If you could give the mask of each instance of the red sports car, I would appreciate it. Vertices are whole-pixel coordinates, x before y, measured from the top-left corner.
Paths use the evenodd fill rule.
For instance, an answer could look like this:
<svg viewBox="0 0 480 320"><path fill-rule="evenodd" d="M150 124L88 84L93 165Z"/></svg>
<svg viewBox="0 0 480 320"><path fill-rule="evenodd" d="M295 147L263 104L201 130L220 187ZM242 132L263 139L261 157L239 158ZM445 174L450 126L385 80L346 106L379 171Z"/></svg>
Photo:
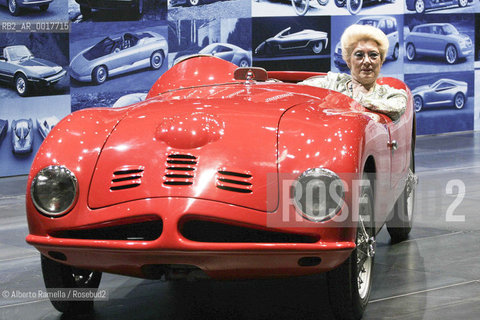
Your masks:
<svg viewBox="0 0 480 320"><path fill-rule="evenodd" d="M395 123L385 115L371 112L341 93L295 83L319 73L299 72L267 72L260 68L240 68L229 62L210 56L187 58L175 65L154 84L144 101L122 108L85 109L69 115L53 128L38 151L29 176L26 202L29 230L27 241L41 252L42 270L47 290L58 288L90 288L94 293L98 286L102 272L165 280L209 278L230 279L296 276L326 272L332 308L338 316L359 318L367 304L371 286L376 234L385 223L395 241L405 239L410 231L414 194L406 186L406 174L412 168L415 131L411 95L406 113ZM64 313L93 307L93 301L53 300L53 306ZM409 91L402 82L390 77L378 80Z"/></svg>

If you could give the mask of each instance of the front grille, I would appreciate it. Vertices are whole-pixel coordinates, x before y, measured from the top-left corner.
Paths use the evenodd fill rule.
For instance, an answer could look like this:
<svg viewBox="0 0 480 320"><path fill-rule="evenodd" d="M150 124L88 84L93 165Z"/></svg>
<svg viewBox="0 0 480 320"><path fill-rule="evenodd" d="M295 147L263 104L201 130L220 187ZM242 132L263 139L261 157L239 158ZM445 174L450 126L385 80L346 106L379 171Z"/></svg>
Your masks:
<svg viewBox="0 0 480 320"><path fill-rule="evenodd" d="M189 240L199 242L230 243L316 243L320 238L312 236L287 233L270 231L241 226L237 226L224 223L199 220L190 220L181 225L180 231L183 236Z"/></svg>
<svg viewBox="0 0 480 320"><path fill-rule="evenodd" d="M144 166L125 166L117 169L113 172L113 177L111 183L110 190L115 191L133 188L137 187L141 185L144 171Z"/></svg>
<svg viewBox="0 0 480 320"><path fill-rule="evenodd" d="M224 170L220 170L217 174L217 185L216 183L217 188L228 191L240 193L252 193L253 184L252 183L252 176L250 173L244 172L245 173Z"/></svg>
<svg viewBox="0 0 480 320"><path fill-rule="evenodd" d="M174 186L179 186L192 185L195 171L198 162L196 157L191 155L185 154L172 154L167 157L166 164L166 168L163 185Z"/></svg>
<svg viewBox="0 0 480 320"><path fill-rule="evenodd" d="M162 220L153 220L144 222L124 224L109 227L93 228L81 230L70 230L58 231L51 234L52 237L73 239L96 240L119 240L142 241L152 241L159 238L163 230L163 225Z"/></svg>

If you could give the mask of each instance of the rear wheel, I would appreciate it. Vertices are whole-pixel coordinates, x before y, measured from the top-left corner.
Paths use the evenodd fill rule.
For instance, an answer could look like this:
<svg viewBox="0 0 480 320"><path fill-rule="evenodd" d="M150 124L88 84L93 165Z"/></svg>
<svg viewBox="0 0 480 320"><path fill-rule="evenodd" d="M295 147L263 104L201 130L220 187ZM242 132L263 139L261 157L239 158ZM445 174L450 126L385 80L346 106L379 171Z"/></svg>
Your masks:
<svg viewBox="0 0 480 320"><path fill-rule="evenodd" d="M41 264L43 277L47 292L52 292L52 297L57 289L93 289L91 290L94 294L99 286L101 278L101 272L90 271L76 268L59 263L42 255L41 258ZM93 298L90 300L72 301L60 300L51 300L52 305L59 311L65 313L90 313L93 309Z"/></svg>
<svg viewBox="0 0 480 320"><path fill-rule="evenodd" d="M320 4L318 5L325 6L328 4L329 0L318 0L316 1Z"/></svg>
<svg viewBox="0 0 480 320"><path fill-rule="evenodd" d="M425 4L424 0L416 0L415 3L415 11L420 14L424 13L425 11Z"/></svg>
<svg viewBox="0 0 480 320"><path fill-rule="evenodd" d="M339 7L344 7L346 3L346 0L336 0L334 1L336 6Z"/></svg>
<svg viewBox="0 0 480 320"><path fill-rule="evenodd" d="M19 15L21 11L21 7L18 5L17 0L8 0L8 7L9 11L12 16L17 16Z"/></svg>
<svg viewBox="0 0 480 320"><path fill-rule="evenodd" d="M413 139L412 142L412 148L410 160L409 172L406 184L400 197L395 204L393 210L391 218L386 223L388 232L390 235L392 242L397 243L406 240L412 228L415 199L415 188L416 180L414 183L411 179L410 174L414 174L415 169L414 164L414 154Z"/></svg>
<svg viewBox="0 0 480 320"><path fill-rule="evenodd" d="M466 7L468 3L468 0L460 0L458 1L459 7Z"/></svg>
<svg viewBox="0 0 480 320"><path fill-rule="evenodd" d="M347 5L347 9L352 15L356 15L361 9L363 4L363 0L346 0Z"/></svg>
<svg viewBox="0 0 480 320"><path fill-rule="evenodd" d="M190 5L191 6L196 6L200 4L200 0L188 0L188 2Z"/></svg>
<svg viewBox="0 0 480 320"><path fill-rule="evenodd" d="M244 59L242 59L239 64L239 67L249 67L249 63L248 60Z"/></svg>
<svg viewBox="0 0 480 320"><path fill-rule="evenodd" d="M416 55L416 50L414 45L412 44L414 43L408 43L406 48L406 52L407 58L409 61L413 61L415 59Z"/></svg>
<svg viewBox="0 0 480 320"><path fill-rule="evenodd" d="M460 92L459 92L455 95L454 100L454 107L458 109L462 109L463 108L465 104L465 99L466 101L464 94Z"/></svg>
<svg viewBox="0 0 480 320"><path fill-rule="evenodd" d="M312 46L312 50L314 54L320 54L322 52L323 48L323 42L321 41L318 42L313 44Z"/></svg>
<svg viewBox="0 0 480 320"><path fill-rule="evenodd" d="M359 200L359 218L356 235L356 249L353 250L349 258L341 265L335 269L327 273L327 280L330 304L335 315L339 319L357 320L361 318L369 300L373 276L373 269L375 250L375 233L373 209L374 204L373 191L371 185L362 187Z"/></svg>
<svg viewBox="0 0 480 320"><path fill-rule="evenodd" d="M39 8L41 11L45 11L48 10L49 6L49 4L43 4L45 5L40 5Z"/></svg>
<svg viewBox="0 0 480 320"><path fill-rule="evenodd" d="M393 54L392 55L392 59L396 61L398 59L399 55L399 44L397 43L394 48Z"/></svg>
<svg viewBox="0 0 480 320"><path fill-rule="evenodd" d="M153 53L152 54L150 58L150 63L151 67L153 70L157 70L160 69L163 64L164 60L164 56L163 52L159 50L160 51L156 51Z"/></svg>
<svg viewBox="0 0 480 320"><path fill-rule="evenodd" d="M297 15L301 16L305 15L308 10L309 6L309 0L291 0L292 5Z"/></svg>
<svg viewBox="0 0 480 320"><path fill-rule="evenodd" d="M106 67L102 65L95 68L94 69L92 73L92 80L94 83L95 84L101 84L105 82L107 78L108 74L107 68Z"/></svg>

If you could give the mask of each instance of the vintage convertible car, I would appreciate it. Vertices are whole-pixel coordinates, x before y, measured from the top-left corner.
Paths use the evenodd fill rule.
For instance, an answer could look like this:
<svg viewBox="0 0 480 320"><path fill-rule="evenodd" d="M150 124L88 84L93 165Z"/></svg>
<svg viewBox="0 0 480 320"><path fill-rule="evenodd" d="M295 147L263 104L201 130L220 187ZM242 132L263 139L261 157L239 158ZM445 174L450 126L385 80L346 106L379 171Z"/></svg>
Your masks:
<svg viewBox="0 0 480 320"><path fill-rule="evenodd" d="M468 88L467 82L448 79L440 79L432 84L419 86L412 90L412 94L414 98L414 103L415 111L418 112L422 110L426 106L437 106L452 105L458 109L462 109L465 105Z"/></svg>
<svg viewBox="0 0 480 320"><path fill-rule="evenodd" d="M363 17L354 24L365 25L370 25L378 28L386 34L389 41L389 48L387 53L387 57L391 57L391 59L396 60L398 59L400 46L399 42L399 38L397 22L395 17L387 16L369 16L367 17ZM334 56L334 63L337 68L341 70L347 70L347 65L342 56L342 52L340 40L335 47Z"/></svg>
<svg viewBox="0 0 480 320"><path fill-rule="evenodd" d="M26 202L29 234L25 240L40 251L43 276L47 288L90 288L94 293L99 284L102 272L157 279L234 279L297 276L327 272L329 292L333 309L342 319L359 319L367 303L371 286L376 234L385 222L392 237L397 240L407 239L411 226L414 193L405 180L406 173L413 168L414 114L410 96L406 113L395 122L386 116L369 111L343 94L296 83L318 73L302 72L267 72L260 68L242 68L218 58L201 56L185 59L168 70L153 86L144 101L122 108L85 109L66 116L49 134L38 151L28 179ZM54 307L61 311L91 308L94 302L52 300ZM401 80L383 78L378 81L408 90Z"/></svg>
<svg viewBox="0 0 480 320"><path fill-rule="evenodd" d="M328 46L328 33L320 31L305 29L299 32L291 33L291 27L288 27L273 37L269 38L258 45L254 53L258 56L273 56L286 55L319 54Z"/></svg>
<svg viewBox="0 0 480 320"><path fill-rule="evenodd" d="M17 45L0 48L0 80L9 84L13 84L17 92L20 96L27 96L32 90L35 87L43 88L52 86L58 82L66 75L66 71L60 66L52 62L39 58L35 58L28 48L23 45Z"/></svg>
<svg viewBox="0 0 480 320"><path fill-rule="evenodd" d="M107 37L96 44L82 51L73 58L70 64L70 73L73 78L79 81L86 82L92 82L95 84L102 84L110 77L131 71L150 67L155 70L161 68L168 53L168 44L164 37L154 32L148 31L141 31L134 33L126 33L117 37Z"/></svg>
<svg viewBox="0 0 480 320"><path fill-rule="evenodd" d="M424 10L442 8L455 5L461 7L466 7L469 3L473 3L473 0L406 0L406 6L408 10L412 11L416 11L416 13L423 13L426 11Z"/></svg>
<svg viewBox="0 0 480 320"><path fill-rule="evenodd" d="M49 7L50 3L54 0L0 0L0 3L7 6L9 11L11 15L16 16L18 16L21 12L22 8L26 8L37 7L42 11L46 11Z"/></svg>
<svg viewBox="0 0 480 320"><path fill-rule="evenodd" d="M472 42L468 35L459 33L453 25L449 23L429 23L415 26L408 35L405 40L406 46L406 55L408 60L412 61L420 55L439 56L444 57L447 63L452 64L456 63L459 58L465 58L473 52L473 47Z"/></svg>
<svg viewBox="0 0 480 320"><path fill-rule="evenodd" d="M37 125L39 132L44 139L45 139L48 134L59 121L57 117L55 116L49 116L51 117L46 117L37 119Z"/></svg>
<svg viewBox="0 0 480 320"><path fill-rule="evenodd" d="M12 145L13 147L12 152L16 154L22 154L31 153L33 150L33 142L34 138L33 129L33 121L30 119L22 119L18 120L12 120Z"/></svg>
<svg viewBox="0 0 480 320"><path fill-rule="evenodd" d="M251 66L251 53L235 45L227 43L213 43L208 45L197 53L198 52L180 52L176 54L173 64L175 64L186 57L194 54L207 55L211 55L225 60L231 62L240 67L244 67Z"/></svg>
<svg viewBox="0 0 480 320"><path fill-rule="evenodd" d="M80 6L80 11L83 17L86 18L90 17L93 9L112 9L116 10L121 9L131 9L134 14L139 18L143 14L144 0L75 0Z"/></svg>
<svg viewBox="0 0 480 320"><path fill-rule="evenodd" d="M8 120L6 120L0 119L0 144L4 138L5 138L8 131Z"/></svg>

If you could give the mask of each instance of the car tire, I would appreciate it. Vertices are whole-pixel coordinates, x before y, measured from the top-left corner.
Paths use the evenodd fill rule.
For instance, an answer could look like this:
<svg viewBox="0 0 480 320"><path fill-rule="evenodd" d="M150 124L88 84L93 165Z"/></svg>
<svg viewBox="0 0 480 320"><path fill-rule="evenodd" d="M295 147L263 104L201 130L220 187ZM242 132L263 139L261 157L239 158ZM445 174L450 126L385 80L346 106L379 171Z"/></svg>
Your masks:
<svg viewBox="0 0 480 320"><path fill-rule="evenodd" d="M17 0L8 0L8 9L9 11L12 16L17 16L19 15L21 11L21 7L18 5Z"/></svg>
<svg viewBox="0 0 480 320"><path fill-rule="evenodd" d="M346 4L346 0L334 0L336 6L340 8L345 6Z"/></svg>
<svg viewBox="0 0 480 320"><path fill-rule="evenodd" d="M153 52L150 58L150 65L153 70L157 70L161 68L164 62L164 53L160 50L156 50L158 51Z"/></svg>
<svg viewBox="0 0 480 320"><path fill-rule="evenodd" d="M363 2L363 0L346 0L347 8L347 10L353 15L357 15L355 14L359 13L362 8Z"/></svg>
<svg viewBox="0 0 480 320"><path fill-rule="evenodd" d="M322 6L326 6L328 4L329 0L317 0L318 4Z"/></svg>
<svg viewBox="0 0 480 320"><path fill-rule="evenodd" d="M324 47L324 45L322 41L317 42L312 45L312 50L313 54L319 55L317 54L319 54L323 51Z"/></svg>
<svg viewBox="0 0 480 320"><path fill-rule="evenodd" d="M250 66L250 64L248 60L246 59L241 59L238 65L240 67L245 68Z"/></svg>
<svg viewBox="0 0 480 320"><path fill-rule="evenodd" d="M94 68L92 72L92 82L97 85L104 83L107 79L108 75L108 71L106 67L103 65L102 65Z"/></svg>
<svg viewBox="0 0 480 320"><path fill-rule="evenodd" d="M391 217L386 222L388 232L391 238L391 243L397 243L408 239L409 234L412 228L415 200L415 187L411 188L406 184L402 193L396 202L393 209ZM412 139L412 145L409 169L414 173L415 171L414 145L413 136Z"/></svg>
<svg viewBox="0 0 480 320"><path fill-rule="evenodd" d="M98 288L101 280L102 273L100 272L85 270L72 267L60 263L41 255L41 265L44 282L48 293L52 290L52 295L57 292L58 289L92 289L95 293ZM93 310L93 298L90 300L72 301L62 300L51 300L52 305L59 311L67 314L88 313Z"/></svg>
<svg viewBox="0 0 480 320"><path fill-rule="evenodd" d="M200 4L201 4L201 0L188 0L188 4L191 6L196 6Z"/></svg>
<svg viewBox="0 0 480 320"><path fill-rule="evenodd" d="M90 7L84 6L80 6L80 11L82 16L84 20L90 18L92 14L92 9Z"/></svg>
<svg viewBox="0 0 480 320"><path fill-rule="evenodd" d="M465 105L466 99L464 94L460 92L459 92L455 95L454 100L454 107L457 109L462 109Z"/></svg>
<svg viewBox="0 0 480 320"><path fill-rule="evenodd" d="M45 5L40 5L39 7L40 11L47 11L49 7L49 4L43 4Z"/></svg>
<svg viewBox="0 0 480 320"><path fill-rule="evenodd" d="M397 43L394 48L392 56L392 58L394 61L398 60L399 54L399 44Z"/></svg>
<svg viewBox="0 0 480 320"><path fill-rule="evenodd" d="M291 0L291 3L293 7L295 12L298 16L302 16L305 15L309 8L309 1L311 0Z"/></svg>
<svg viewBox="0 0 480 320"><path fill-rule="evenodd" d="M370 186L363 186L360 193L359 203L362 203L359 209L359 215L363 218L358 221L356 236L357 247L352 252L349 258L337 268L326 273L330 305L337 319L344 319L355 320L360 319L368 303L372 284L375 247L375 226L373 216L374 200L372 187ZM366 200L365 204L360 200Z"/></svg>
<svg viewBox="0 0 480 320"><path fill-rule="evenodd" d="M458 3L459 7L466 7L468 4L468 0L458 0Z"/></svg>
<svg viewBox="0 0 480 320"><path fill-rule="evenodd" d="M407 58L409 61L413 61L415 59L416 55L416 51L415 47L413 43L408 43L406 49L406 54Z"/></svg>
<svg viewBox="0 0 480 320"><path fill-rule="evenodd" d="M415 0L414 5L416 13L423 14L425 11L425 1L423 0Z"/></svg>
<svg viewBox="0 0 480 320"><path fill-rule="evenodd" d="M29 84L26 76L20 73L15 76L14 81L15 88L17 92L17 94L23 97L28 96L28 93L29 95L31 89L31 85Z"/></svg>
<svg viewBox="0 0 480 320"><path fill-rule="evenodd" d="M448 44L445 50L445 61L446 59L447 63L452 64L456 63L458 58L458 53L456 47L452 44Z"/></svg>
<svg viewBox="0 0 480 320"><path fill-rule="evenodd" d="M415 112L420 112L423 108L423 99L419 96L414 96L414 101L413 101Z"/></svg>

